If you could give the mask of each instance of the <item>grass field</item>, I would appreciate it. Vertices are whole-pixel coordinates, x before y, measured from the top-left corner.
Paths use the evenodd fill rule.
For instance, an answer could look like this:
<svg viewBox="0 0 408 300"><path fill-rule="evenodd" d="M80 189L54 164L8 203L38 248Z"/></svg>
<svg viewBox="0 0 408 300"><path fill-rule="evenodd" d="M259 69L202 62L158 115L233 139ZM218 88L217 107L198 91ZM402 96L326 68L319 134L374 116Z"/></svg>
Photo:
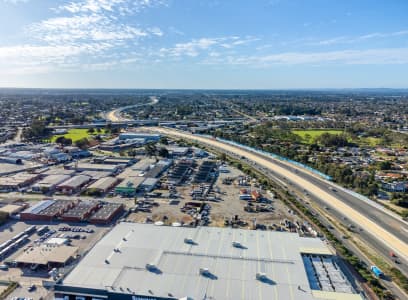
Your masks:
<svg viewBox="0 0 408 300"><path fill-rule="evenodd" d="M313 143L316 137L320 136L324 133L335 134L342 134L343 132L342 130L332 129L327 129L329 130L324 129L320 130L316 129L318 130L292 130L292 132L300 137L304 143L309 144ZM354 139L350 138L349 136L348 140L357 144L361 146L369 146L374 147L380 144L381 140L380 138L370 137L365 137Z"/></svg>
<svg viewBox="0 0 408 300"><path fill-rule="evenodd" d="M92 137L92 135L98 134L95 130L95 134L92 134L88 133L88 129L70 129L67 134L61 135L55 135L51 137L51 142L55 142L55 141L58 137L63 136L66 138L68 138L72 139L73 142L75 142L83 138L88 138ZM105 130L103 129L102 128L100 134L104 134Z"/></svg>
<svg viewBox="0 0 408 300"><path fill-rule="evenodd" d="M321 130L292 130L292 134L293 133L299 136L300 136L305 143L314 143L312 142L316 139L315 138L325 133L334 134L340 134L344 132L342 130L330 129L323 129Z"/></svg>

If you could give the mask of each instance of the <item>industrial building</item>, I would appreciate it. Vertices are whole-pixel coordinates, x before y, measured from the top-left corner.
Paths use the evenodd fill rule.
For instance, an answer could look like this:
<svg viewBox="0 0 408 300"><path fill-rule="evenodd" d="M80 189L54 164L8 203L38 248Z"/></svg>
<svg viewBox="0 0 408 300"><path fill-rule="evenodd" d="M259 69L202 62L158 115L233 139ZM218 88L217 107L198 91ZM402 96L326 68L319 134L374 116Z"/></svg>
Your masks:
<svg viewBox="0 0 408 300"><path fill-rule="evenodd" d="M43 245L37 246L24 251L15 260L18 265L22 267L26 266L35 265L45 266L49 268L54 267L62 267L71 261L77 255L78 251L78 247L69 246L63 245L55 245L45 244Z"/></svg>
<svg viewBox="0 0 408 300"><path fill-rule="evenodd" d="M147 178L146 178L139 187L139 189L148 193L152 191L158 185L159 179L155 178L149 178L151 177Z"/></svg>
<svg viewBox="0 0 408 300"><path fill-rule="evenodd" d="M103 203L99 210L90 217L89 220L90 223L99 224L107 224L111 222L117 217L123 213L124 209L124 208L123 204L115 203Z"/></svg>
<svg viewBox="0 0 408 300"><path fill-rule="evenodd" d="M158 134L142 133L126 132L128 133L121 133L119 136L119 140L128 140L139 139L143 139L147 142L156 142L160 140L161 136L161 135Z"/></svg>
<svg viewBox="0 0 408 300"><path fill-rule="evenodd" d="M22 173L17 173L17 174L7 177L0 177L0 190L5 191L15 191L27 186L33 183L40 178L40 174Z"/></svg>
<svg viewBox="0 0 408 300"><path fill-rule="evenodd" d="M102 177L95 182L88 186L87 191L88 194L100 194L98 195L104 194L114 187L118 182L118 179L117 179L113 177Z"/></svg>
<svg viewBox="0 0 408 300"><path fill-rule="evenodd" d="M118 172L120 168L120 166L116 165L102 164L98 164L83 162L74 162L64 167L78 171L102 171L114 173Z"/></svg>
<svg viewBox="0 0 408 300"><path fill-rule="evenodd" d="M361 299L336 263L337 259L320 239L301 237L293 233L270 231L255 231L229 228L201 227L196 228L182 227L159 226L126 222L118 224L112 231L103 237L61 283L55 286L55 299L103 299L140 300L221 299L225 300L248 299L268 300L285 299L300 299L304 300L327 299L339 300L343 299L354 300ZM310 267L303 262L310 257L315 258L317 268L324 266L316 272L324 272L333 279L332 290L323 288L309 279Z"/></svg>
<svg viewBox="0 0 408 300"><path fill-rule="evenodd" d="M31 187L32 191L33 192L40 193L53 192L56 188L57 186L70 178L70 175L49 175L44 178L35 184Z"/></svg>
<svg viewBox="0 0 408 300"><path fill-rule="evenodd" d="M27 208L28 205L24 203L25 204L20 205L12 204L7 204L0 206L0 212L5 213L9 216L15 215L17 214L26 208Z"/></svg>
<svg viewBox="0 0 408 300"><path fill-rule="evenodd" d="M168 146L166 146L166 148L168 151L170 156L175 157L186 156L187 154L190 150L190 148L188 147L169 146Z"/></svg>
<svg viewBox="0 0 408 300"><path fill-rule="evenodd" d="M61 215L61 219L62 221L71 222L81 222L87 220L90 216L93 213L98 210L99 206L98 202L96 201L79 201L75 206Z"/></svg>
<svg viewBox="0 0 408 300"><path fill-rule="evenodd" d="M40 220L45 221L51 221L56 218L60 216L67 211L75 206L75 204L73 201L63 200L44 200L39 202L20 213L21 220L38 221Z"/></svg>
<svg viewBox="0 0 408 300"><path fill-rule="evenodd" d="M135 158L115 157L114 156L110 157L106 156L101 156L103 157L95 157L93 160L94 163L99 164L103 164L122 165L129 166L133 164L137 161Z"/></svg>
<svg viewBox="0 0 408 300"><path fill-rule="evenodd" d="M115 188L115 193L125 196L134 196L138 190L140 185L142 184L145 179L145 177L131 177L124 180L118 185Z"/></svg>
<svg viewBox="0 0 408 300"><path fill-rule="evenodd" d="M158 177L164 172L172 165L173 161L168 159L164 159L166 160L161 160L155 164L152 168L145 173L145 177L157 178Z"/></svg>
<svg viewBox="0 0 408 300"><path fill-rule="evenodd" d="M57 184L56 190L65 194L72 194L80 191L82 187L83 187L90 182L92 178L88 176L84 175L77 175L73 177L62 183L58 185Z"/></svg>

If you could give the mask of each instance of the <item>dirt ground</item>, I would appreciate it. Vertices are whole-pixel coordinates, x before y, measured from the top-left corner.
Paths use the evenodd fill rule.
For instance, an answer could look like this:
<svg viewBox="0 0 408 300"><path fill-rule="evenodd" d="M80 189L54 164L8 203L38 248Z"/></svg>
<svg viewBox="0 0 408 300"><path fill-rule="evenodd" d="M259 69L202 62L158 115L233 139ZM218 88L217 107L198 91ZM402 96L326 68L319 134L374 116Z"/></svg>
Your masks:
<svg viewBox="0 0 408 300"><path fill-rule="evenodd" d="M209 226L223 227L225 218L230 219L238 215L241 220L247 222L250 228L255 218L258 224L270 225L277 224L285 218L291 221L300 220L297 216L292 214L282 202L276 199L268 192L257 187L255 182L252 182L250 186L239 186L236 181L229 185L222 183L225 178L237 178L244 175L241 171L228 165L228 173L220 173L213 186L213 196L221 201L218 202L208 201L211 206L211 222ZM187 202L193 201L192 196L190 195L193 185L187 183L177 187L177 191L180 195L178 204L169 204L168 199L161 198L153 199L160 205L153 208L151 213L137 212L129 215L127 220L133 222L145 222L147 217L154 221L164 221L162 217L167 217L166 224L170 224L174 222L180 222L189 223L194 219L190 216L180 211L180 209ZM248 201L238 199L242 188L249 190L257 190L266 198L271 201L271 204L274 209L274 212L268 212L250 213L243 210ZM165 193L168 191L160 191Z"/></svg>

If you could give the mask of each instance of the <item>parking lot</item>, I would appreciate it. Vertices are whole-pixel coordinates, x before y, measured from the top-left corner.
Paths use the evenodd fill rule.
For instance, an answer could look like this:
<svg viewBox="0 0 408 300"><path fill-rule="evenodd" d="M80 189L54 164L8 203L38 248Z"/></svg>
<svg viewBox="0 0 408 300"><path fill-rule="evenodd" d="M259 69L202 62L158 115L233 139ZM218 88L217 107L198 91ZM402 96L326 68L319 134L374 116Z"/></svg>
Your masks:
<svg viewBox="0 0 408 300"><path fill-rule="evenodd" d="M17 234L24 231L31 226L36 226L37 230L45 226L49 228L41 234L37 231L31 235L26 243L17 249L6 258L1 261L2 266L7 262L10 264L8 270L0 270L0 280L13 281L19 282L20 286L7 299L12 299L14 297L38 299L47 297L48 290L43 287L43 280L48 281L53 279L49 277L48 268L39 267L34 270L33 266L15 267L10 263L16 259L26 250L31 247L39 247L48 239L53 238L68 239L68 244L74 247L78 247L78 256L67 265L58 269L58 273L64 274L70 270L79 258L83 255L109 230L109 226L103 226L75 223L71 224L54 222L30 222L12 221L0 227L1 237L0 244L10 239ZM29 291L29 287L35 284L35 288Z"/></svg>

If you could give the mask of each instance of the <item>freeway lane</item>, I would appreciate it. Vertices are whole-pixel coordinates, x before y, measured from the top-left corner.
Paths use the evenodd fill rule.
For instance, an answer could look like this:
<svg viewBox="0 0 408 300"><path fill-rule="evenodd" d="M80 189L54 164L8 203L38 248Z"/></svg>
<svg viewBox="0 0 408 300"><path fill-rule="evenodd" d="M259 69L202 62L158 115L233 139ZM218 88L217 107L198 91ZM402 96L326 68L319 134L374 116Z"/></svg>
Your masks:
<svg viewBox="0 0 408 300"><path fill-rule="evenodd" d="M389 226L382 227L387 224L387 221L379 222L365 215L370 215L369 211L376 209L366 204L363 208L353 205L354 201L350 202L343 199L342 195L338 195L334 192L329 192L327 186L319 182L315 182L315 177L311 178L304 174L297 173L288 169L288 166L283 166L267 158L236 146L225 143L209 138L194 135L174 130L162 128L154 128L154 131L164 134L197 141L227 151L235 153L269 169L278 174L286 178L289 182L293 182L302 187L309 193L318 198L327 205L334 207L354 223L357 224L377 239L377 242L383 243L390 248L402 258L408 262L408 245L406 241L406 235L400 235L404 233L400 229L396 235L394 228ZM379 218L387 218L383 211Z"/></svg>
<svg viewBox="0 0 408 300"><path fill-rule="evenodd" d="M406 243L408 243L408 224L399 217L395 217L391 214L386 213L385 210L370 206L365 202L357 198L343 190L336 187L336 192L329 189L329 184L331 187L331 183L317 177L307 172L297 169L297 175L300 175L309 182L312 183L333 196L341 200L358 211L364 213L366 217L370 218L371 221L375 222L382 227L393 234ZM284 163L274 160L274 163L290 171L290 168Z"/></svg>
<svg viewBox="0 0 408 300"><path fill-rule="evenodd" d="M127 121L128 119L122 117L121 114L124 111L129 109L147 105L153 105L157 103L158 103L159 100L156 97L152 96L151 98L150 96L150 101L149 103L145 103L137 104L119 108L106 113L106 118L112 122Z"/></svg>

